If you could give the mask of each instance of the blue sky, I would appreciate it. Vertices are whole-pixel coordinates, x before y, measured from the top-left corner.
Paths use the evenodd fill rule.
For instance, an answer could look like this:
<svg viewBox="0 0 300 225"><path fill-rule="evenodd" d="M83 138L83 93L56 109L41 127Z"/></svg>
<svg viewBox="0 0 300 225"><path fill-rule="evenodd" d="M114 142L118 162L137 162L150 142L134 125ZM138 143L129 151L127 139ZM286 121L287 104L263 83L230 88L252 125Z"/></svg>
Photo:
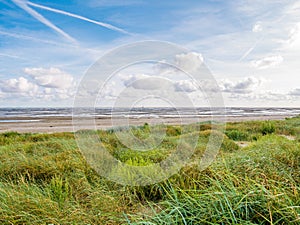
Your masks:
<svg viewBox="0 0 300 225"><path fill-rule="evenodd" d="M290 107L300 107L300 0L238 0L228 1L211 0L212 1L74 0L74 1L52 0L0 0L0 107L26 107L26 106L72 106L73 98L80 80L89 67L106 52L118 46L144 40L170 41L197 53L214 75L224 96L226 106L290 106ZM127 79L137 79L141 75L141 70L123 73L123 82L126 82L124 74L127 74ZM194 92L193 89L187 89L191 98L198 98L199 94ZM114 87L107 91L109 97L107 101L112 101L112 93L115 93ZM187 83L176 80L175 82L186 85ZM193 58L185 60L193 60L195 55L189 54Z"/></svg>

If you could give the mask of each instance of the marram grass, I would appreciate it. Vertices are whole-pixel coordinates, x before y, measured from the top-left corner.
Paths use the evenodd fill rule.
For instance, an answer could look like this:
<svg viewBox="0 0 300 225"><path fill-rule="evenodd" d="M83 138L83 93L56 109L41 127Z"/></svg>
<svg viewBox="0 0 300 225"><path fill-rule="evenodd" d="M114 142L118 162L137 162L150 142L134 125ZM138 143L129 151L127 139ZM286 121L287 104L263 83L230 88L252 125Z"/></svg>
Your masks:
<svg viewBox="0 0 300 225"><path fill-rule="evenodd" d="M160 183L143 187L121 186L101 177L88 165L77 146L73 133L41 134L20 134L13 132L0 134L0 224L300 224L300 117L290 119L264 122L256 121L233 123L228 123L225 133L217 134L224 138L218 157L212 165L203 171L198 171L198 161L204 151L209 136L219 124L204 123L200 125L199 140L190 162L179 173ZM176 147L182 131L181 126L167 126L166 135L160 146L147 152L138 152L126 148L117 138L115 133L123 130L98 131L99 137L110 153L121 161L130 165L147 165L160 162L169 156ZM149 135L149 125L131 128L135 135L146 139ZM248 146L241 148L238 142L247 142Z"/></svg>

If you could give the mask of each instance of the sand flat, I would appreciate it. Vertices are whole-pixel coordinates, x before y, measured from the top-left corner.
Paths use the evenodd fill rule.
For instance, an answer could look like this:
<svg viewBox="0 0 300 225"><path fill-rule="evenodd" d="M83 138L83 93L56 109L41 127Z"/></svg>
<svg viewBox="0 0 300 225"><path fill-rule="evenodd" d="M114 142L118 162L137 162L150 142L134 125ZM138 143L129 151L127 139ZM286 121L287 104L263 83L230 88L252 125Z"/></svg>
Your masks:
<svg viewBox="0 0 300 225"><path fill-rule="evenodd" d="M14 131L22 133L43 133L66 132L73 132L74 128L72 120L72 117L62 117L56 116L58 117L10 117L9 119L5 117L0 118L0 133L11 131ZM141 118L129 118L129 125L143 125L144 123L153 124L161 124L161 123L173 125L186 124L193 123L196 121L195 118L189 117L179 118L181 117L159 118L150 118L145 117ZM77 126L77 131L80 126L80 129L95 129L95 127L98 129L106 129L110 128L114 126L122 126L127 121L122 118L115 118L112 126L111 118L105 117L96 117L95 121L96 125L91 124L91 120L87 121L83 119L78 121ZM221 117L216 117L215 120L220 121L234 122L256 120L281 120L292 116L280 115L268 115L264 116L229 116L225 118ZM207 121L211 120L211 116L197 118L199 122Z"/></svg>

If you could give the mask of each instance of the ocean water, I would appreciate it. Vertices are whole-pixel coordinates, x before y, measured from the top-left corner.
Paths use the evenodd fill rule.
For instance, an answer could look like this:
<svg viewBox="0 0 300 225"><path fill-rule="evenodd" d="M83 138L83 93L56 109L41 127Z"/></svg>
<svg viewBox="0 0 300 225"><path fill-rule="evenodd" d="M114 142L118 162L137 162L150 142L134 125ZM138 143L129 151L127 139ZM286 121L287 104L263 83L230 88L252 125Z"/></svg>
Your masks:
<svg viewBox="0 0 300 225"><path fill-rule="evenodd" d="M77 108L75 111L76 115L84 116L88 117L93 116L102 118L119 117L142 118L142 117L153 118L195 117L224 116L224 114L229 117L233 116L237 117L241 116L245 117L264 116L271 116L275 115L286 116L295 116L300 114L300 108L237 108L239 107L227 108L224 110L216 108L182 108L178 109L174 108L134 108L130 109L126 108L119 108L115 109L109 108ZM38 121L39 118L56 117L71 117L73 114L73 108L0 108L0 122L29 122Z"/></svg>

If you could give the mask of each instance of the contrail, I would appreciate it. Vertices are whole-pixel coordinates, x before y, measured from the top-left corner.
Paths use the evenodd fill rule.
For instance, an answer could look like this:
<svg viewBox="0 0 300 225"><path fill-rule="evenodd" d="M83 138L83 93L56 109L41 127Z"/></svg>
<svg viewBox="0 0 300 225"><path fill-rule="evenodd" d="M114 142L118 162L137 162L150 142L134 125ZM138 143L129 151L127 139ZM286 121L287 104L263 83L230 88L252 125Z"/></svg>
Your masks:
<svg viewBox="0 0 300 225"><path fill-rule="evenodd" d="M130 34L130 33L120 28L114 26L110 24L105 23L93 20L79 15L67 12L62 10L56 9L41 5L33 3L28 1L27 4L35 7L38 8L50 11L61 14L72 17L85 21L101 26L112 30L120 32L126 34Z"/></svg>
<svg viewBox="0 0 300 225"><path fill-rule="evenodd" d="M240 63L242 61L253 51L257 44L257 42L253 45L255 46L252 46L249 50L245 52L243 56L239 59Z"/></svg>
<svg viewBox="0 0 300 225"><path fill-rule="evenodd" d="M80 49L84 51L96 53L99 53L99 51L95 49L85 48L83 48L78 45L74 45L65 43L61 43L48 40L44 39L34 38L36 37L27 36L22 34L7 32L0 30L0 35L3 35L11 37L18 39L30 40L31 41L44 43L53 45L61 47L66 47L71 48Z"/></svg>
<svg viewBox="0 0 300 225"><path fill-rule="evenodd" d="M7 57L12 58L21 59L21 57L14 55L7 54L1 53L0 52L0 57Z"/></svg>
<svg viewBox="0 0 300 225"><path fill-rule="evenodd" d="M76 43L76 40L66 33L64 31L53 24L48 20L40 14L31 8L27 5L27 2L20 0L12 0L15 4L21 8L33 17L37 19L39 21L47 26L60 34L70 41L74 43Z"/></svg>
<svg viewBox="0 0 300 225"><path fill-rule="evenodd" d="M263 40L264 36L262 36L259 40L258 39L250 49L249 47L249 50L245 52L241 58L240 57L239 62L243 61L256 47L260 41L261 42Z"/></svg>
<svg viewBox="0 0 300 225"><path fill-rule="evenodd" d="M45 39L41 39L30 36L25 35L21 34L14 33L2 31L0 29L0 35L10 36L11 37L19 39L31 40L32 41L40 42L48 44L56 45L61 46L63 46L63 44L51 41Z"/></svg>

